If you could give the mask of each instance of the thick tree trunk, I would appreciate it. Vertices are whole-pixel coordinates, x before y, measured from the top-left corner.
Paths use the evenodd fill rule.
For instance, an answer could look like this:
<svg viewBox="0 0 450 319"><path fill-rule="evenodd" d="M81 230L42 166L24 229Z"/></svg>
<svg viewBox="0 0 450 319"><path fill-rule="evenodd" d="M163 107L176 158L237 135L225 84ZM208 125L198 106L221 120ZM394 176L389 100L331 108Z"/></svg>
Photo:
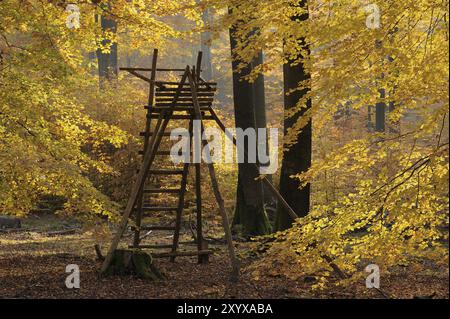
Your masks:
<svg viewBox="0 0 450 319"><path fill-rule="evenodd" d="M299 216L304 216L309 213L310 203L310 184L300 189L300 184L297 179L293 179L289 176L303 172L309 169L311 165L312 131L311 120L298 134L297 142L284 153L282 164L280 178L280 192L287 202ZM289 61L283 66L284 78L284 107L286 111L295 106L302 97L309 92L309 88L296 91L288 95L285 94L293 89L298 87L299 82L310 78L305 69L303 63L291 65L293 61ZM293 220L281 205L277 210L275 229L282 230L289 228L292 224ZM311 106L311 100L308 100L305 108L304 108L294 116L285 119L284 124L284 135L297 121ZM307 54L309 54L309 47L305 39L301 38L298 43L306 49ZM307 14L296 16L291 18L295 20L304 21L309 18ZM298 6L306 6L308 2L304 1Z"/></svg>
<svg viewBox="0 0 450 319"><path fill-rule="evenodd" d="M265 86L264 75L260 74L256 79L253 84L254 98L255 108L255 112L256 128L267 128L266 106L265 95ZM266 206L271 206L275 207L276 203L275 197L272 194L267 188L267 187L263 185L264 202ZM253 67L262 64L264 60L262 51L260 51L257 57L253 62ZM265 134L265 140L267 146L268 144L268 138L269 134ZM266 177L271 181L272 179L270 175ZM267 156L269 151L267 147ZM263 165L268 163L259 163ZM259 135L258 138L259 141Z"/></svg>
<svg viewBox="0 0 450 319"><path fill-rule="evenodd" d="M244 236L261 235L269 233L271 228L264 208L263 187L260 179L256 179L259 175L258 169L254 164L248 162L246 158L244 163L240 163L239 167L235 214L233 222L235 224L240 225ZM248 128L256 128L255 106L254 95L254 88L252 83L240 80L242 76L248 75L251 70L251 64L239 72L236 72L238 63L234 61L232 62L233 78L233 90L235 117L235 127L244 130ZM233 35L234 32L233 27L230 31L230 41L232 56L236 46L236 40ZM244 148L247 149L247 144Z"/></svg>
<svg viewBox="0 0 450 319"><path fill-rule="evenodd" d="M271 229L270 223L264 208L261 204L255 206L248 203L246 197L242 180L245 178L241 178L239 174L238 181L236 199L236 204L235 213L233 221L233 225L238 227L242 233L244 237L250 236L261 235L270 233Z"/></svg>

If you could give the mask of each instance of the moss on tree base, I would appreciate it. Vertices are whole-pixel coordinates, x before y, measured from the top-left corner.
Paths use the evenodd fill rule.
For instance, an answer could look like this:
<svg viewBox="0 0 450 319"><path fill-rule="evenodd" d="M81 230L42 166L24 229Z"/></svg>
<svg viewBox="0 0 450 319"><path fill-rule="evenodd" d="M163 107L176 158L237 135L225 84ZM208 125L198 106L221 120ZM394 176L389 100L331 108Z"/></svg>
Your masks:
<svg viewBox="0 0 450 319"><path fill-rule="evenodd" d="M114 253L110 263L104 274L105 276L120 275L118 276L129 275L134 275L140 278L146 279L154 281L158 281L166 279L164 275L153 265L153 260L151 255L139 250L131 250L117 249Z"/></svg>
<svg viewBox="0 0 450 319"><path fill-rule="evenodd" d="M266 235L271 233L271 226L267 214L263 205L256 206L248 204L245 195L243 191L243 186L237 188L236 206L233 221L233 225L236 232L241 236L247 239L254 236Z"/></svg>

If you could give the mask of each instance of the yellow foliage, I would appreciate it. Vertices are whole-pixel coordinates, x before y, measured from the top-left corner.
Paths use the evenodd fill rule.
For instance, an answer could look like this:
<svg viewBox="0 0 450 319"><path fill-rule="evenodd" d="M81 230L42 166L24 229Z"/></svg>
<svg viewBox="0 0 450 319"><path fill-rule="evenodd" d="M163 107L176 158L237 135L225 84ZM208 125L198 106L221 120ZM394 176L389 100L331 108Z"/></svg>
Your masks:
<svg viewBox="0 0 450 319"><path fill-rule="evenodd" d="M111 8L88 1L72 1L79 9L80 28L70 28L65 24L69 14L66 10L66 5L53 1L21 1L7 0L0 3L0 214L26 214L43 194L58 195L68 199L65 205L66 212L84 214L87 219L91 213L110 216L116 212L118 207L105 193L101 185L115 178L127 159L119 152L111 152L121 150L130 154L136 143L130 132L136 137L144 115L135 112L143 93L124 82L119 85L105 88L99 93L95 67L97 63L87 58L90 53L100 49L103 53L111 51L107 40L120 42L124 50L147 50L154 47L160 47L164 50L167 39L180 36L180 32L161 20L163 16L174 15L183 8L188 19L195 21L198 17L195 11L186 6L194 4L193 0L146 1L111 1ZM98 14L111 17L118 22L118 33L103 31L96 18ZM122 194L106 194L120 200Z"/></svg>
<svg viewBox="0 0 450 319"><path fill-rule="evenodd" d="M230 6L232 13L222 15L215 28L228 28L232 25L236 26L239 41L236 56L242 66L252 61L261 49L265 54L265 64L255 69L254 74L275 69L289 60L304 64L312 79L299 84L298 89L307 87L311 89L288 116L293 115L306 105L307 99L312 99L312 107L285 136L285 147L294 142L298 133L311 117L313 124L313 164L310 170L303 174L292 176L312 185L313 193L311 212L307 217L299 219L289 231L274 236L274 241L263 258L254 267L288 276L294 278L314 273L324 275L317 286L322 286L331 270L330 260L355 280L362 275L367 264L376 262L383 269L400 262L406 262L414 257L428 258L445 263L449 252L443 244L448 238L448 169L448 82L449 74L447 1L424 1L410 0L377 2L381 16L380 25L374 29L366 26L368 15L364 9L365 3L357 0L326 1L308 0L309 20L297 21L290 18L306 12L298 6L301 1L285 0L240 0L218 1L204 1L220 10ZM368 106L383 103L391 107L387 115L386 132L376 133L367 130L362 115ZM342 109L348 113L347 122L334 118ZM310 52L298 44L301 38L306 39ZM386 95L379 95L382 88Z"/></svg>

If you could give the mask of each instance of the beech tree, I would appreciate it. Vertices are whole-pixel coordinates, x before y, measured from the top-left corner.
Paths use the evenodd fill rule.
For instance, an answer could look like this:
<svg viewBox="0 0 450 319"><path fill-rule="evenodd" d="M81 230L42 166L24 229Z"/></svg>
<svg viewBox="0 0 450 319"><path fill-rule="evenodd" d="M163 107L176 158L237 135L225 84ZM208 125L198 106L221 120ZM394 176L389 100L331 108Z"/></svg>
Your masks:
<svg viewBox="0 0 450 319"><path fill-rule="evenodd" d="M212 62L211 43L212 39L211 32L208 30L201 32L200 36L201 40L201 50L203 53L203 57L202 62L203 68L202 73L205 80L210 81L213 79L213 69ZM209 26L213 21L213 10L210 8L206 8L202 14L202 21L204 25Z"/></svg>
<svg viewBox="0 0 450 319"><path fill-rule="evenodd" d="M296 135L292 144L286 144L283 156L280 177L280 192L289 204L299 216L305 216L309 213L310 199L310 184L302 185L298 179L293 178L294 175L305 172L311 167L312 141L312 128L311 119L309 119L307 124L300 129L296 131ZM298 56L289 57L283 67L285 120L284 121L284 134L287 135L289 130L294 130L299 118L305 117L305 115L311 107L311 99L307 99L305 105L297 105L310 90L310 86L298 89L299 84L304 83L310 80L310 75L304 66L303 61L307 59L310 52L309 46L305 37L298 38ZM293 221L283 207L278 207L276 218L276 230L282 230L287 229L292 225ZM307 21L308 15L307 1L305 0L296 5L302 10L297 14L291 17L292 21L297 22ZM293 114L288 113L297 108L301 109Z"/></svg>
<svg viewBox="0 0 450 319"><path fill-rule="evenodd" d="M117 22L113 19L108 12L111 12L110 0L105 4L100 4L103 11L100 15L96 15L96 20L100 25L102 31L103 37L97 50L98 70L100 82L101 86L104 80L110 81L116 78L118 73L118 47L117 40L109 38L116 38L117 30Z"/></svg>
<svg viewBox="0 0 450 319"><path fill-rule="evenodd" d="M79 28L71 28L66 25L70 13L66 11L67 2L63 1L0 1L0 150L2 154L0 161L0 210L15 215L25 215L37 202L42 194L53 194L67 199L64 208L66 213L81 213L90 221L92 214L114 216L119 208L88 175L115 176L114 163L102 150L104 146L119 148L129 144L131 138L125 128L118 125L130 120L122 105L131 104L129 98L133 95L138 96L140 92L124 83L114 91L114 100L111 91L98 92L98 75L94 75L96 66L85 59L88 53L102 49L98 71L100 75L114 74L117 69L115 42L120 41L124 48L134 49L158 47L164 49L166 38L179 36L179 32L161 21L161 17L178 10L192 1L169 0L162 2L146 0L135 2L124 0L110 1L110 8L105 11L100 5L100 1L73 1L69 3L79 7ZM98 109L108 107L109 118L100 118ZM105 30L115 30L116 23L118 28L127 30L126 36ZM197 17L192 10L185 15L195 21ZM96 14L104 16L103 22L95 21ZM129 127L137 126L134 118ZM116 22L111 22L110 17L115 17Z"/></svg>
<svg viewBox="0 0 450 319"><path fill-rule="evenodd" d="M240 0L226 1L210 1L218 8L232 4L234 9L231 15L218 19L217 28L239 23L235 57L242 65L251 63L261 49L265 52L264 66L252 70L254 76L271 71L294 59L298 60L291 65L306 76L294 80L285 67L286 85L298 80L297 86L289 95L296 96L297 106L285 110L287 118L297 115L296 123L289 123L284 139L284 146L293 145L313 120L314 159L309 170L294 173L290 177L298 180L298 185L304 192L311 185L312 201L307 215L297 219L288 230L274 234L272 243L263 258L252 266L255 279L268 272L293 278L320 273L316 287L323 287L336 267L348 275L349 280L360 280L364 272L360 267L361 262L369 260L384 269L402 262L413 263L415 258L429 258L441 264L448 254L441 242L449 237L440 228L448 222L448 2L407 0L392 2L380 2L368 5L356 0L343 0L338 2L308 1L309 19L291 19L306 16L303 0ZM353 119L365 119L367 105L389 106L389 113L384 110L385 128L395 125L399 129L367 132L365 120L344 127L334 118L341 105L346 105ZM297 214L305 214L308 210L299 208ZM303 37L310 46L301 45ZM387 90L385 95L380 94L380 88ZM257 34L252 33L255 28L260 29Z"/></svg>
<svg viewBox="0 0 450 319"><path fill-rule="evenodd" d="M264 195L263 186L261 180L257 179L259 172L254 163L249 163L246 157L245 162L239 164L238 180L237 184L235 213L233 221L233 225L241 225L243 236L254 235L261 235L269 233L271 228L264 206ZM257 90L255 84L245 80L244 77L250 75L254 61L241 69L237 61L233 60L232 64L233 76L233 94L235 117L235 126L245 131L248 128L257 129L257 111L261 112L264 107L263 94L264 96L263 85L259 79L259 90ZM230 44L232 57L235 53L237 40L235 37L235 26L230 29ZM247 142L245 148L247 150ZM261 122L261 115L259 119Z"/></svg>

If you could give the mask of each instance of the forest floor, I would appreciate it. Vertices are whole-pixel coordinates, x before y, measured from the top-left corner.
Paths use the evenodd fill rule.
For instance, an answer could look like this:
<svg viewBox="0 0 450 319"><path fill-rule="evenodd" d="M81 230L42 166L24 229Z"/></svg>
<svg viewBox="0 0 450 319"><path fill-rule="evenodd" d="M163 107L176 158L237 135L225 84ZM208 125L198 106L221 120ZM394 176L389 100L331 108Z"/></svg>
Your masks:
<svg viewBox="0 0 450 319"><path fill-rule="evenodd" d="M241 278L238 283L229 283L229 267L225 245L220 244L209 247L215 251L208 264L197 264L196 258L187 257L179 258L174 264L164 259L159 259L154 263L169 279L161 282L152 282L129 276L98 279L98 272L101 262L96 259L93 237L86 230L68 231L68 224L53 218L25 221L25 231L13 232L0 232L0 298L258 298L384 298L380 292L373 289L367 289L363 283L351 287L339 288L334 287L320 291L312 291L310 280L301 279L294 281L281 277L264 277L255 282L246 267L252 262L251 258L243 258ZM448 269L426 269L418 272L403 266L382 279L381 287L383 292L392 298L411 298L418 297L449 298L449 280ZM77 264L80 269L80 289L67 289L64 281L68 275L65 271L67 264ZM237 243L237 252L243 257L248 248L248 243Z"/></svg>

